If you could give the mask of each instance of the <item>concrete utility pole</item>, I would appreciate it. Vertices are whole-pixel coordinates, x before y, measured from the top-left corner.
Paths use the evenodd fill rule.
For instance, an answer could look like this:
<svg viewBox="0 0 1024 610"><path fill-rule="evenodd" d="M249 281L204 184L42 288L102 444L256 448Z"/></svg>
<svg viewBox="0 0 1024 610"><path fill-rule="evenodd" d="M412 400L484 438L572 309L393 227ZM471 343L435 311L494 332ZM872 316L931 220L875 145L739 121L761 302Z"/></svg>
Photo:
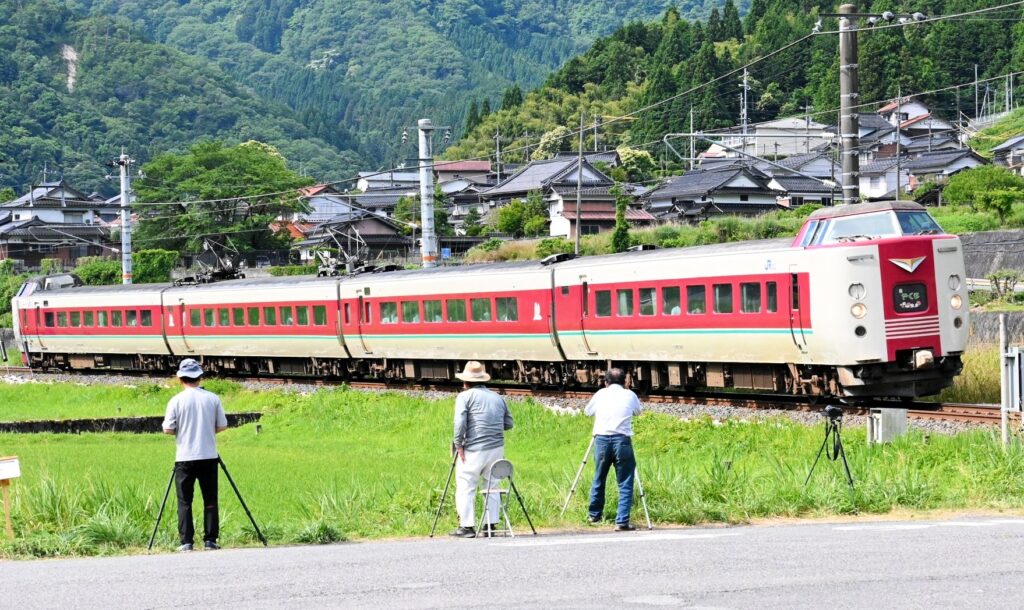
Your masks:
<svg viewBox="0 0 1024 610"><path fill-rule="evenodd" d="M135 161L123 152L114 163L120 167L120 197L121 219L121 247L122 269L122 285L129 285L133 284L131 235L132 229L131 214L129 206L130 190L130 167Z"/></svg>
<svg viewBox="0 0 1024 610"><path fill-rule="evenodd" d="M434 127L430 119L420 119L418 123L419 137L419 161L422 234L421 245L422 268L435 268L438 255L438 242L434 226L433 175L432 136Z"/></svg>
<svg viewBox="0 0 1024 610"><path fill-rule="evenodd" d="M691 134L690 140L690 171L694 171L695 167L695 139ZM689 113L689 128L690 134L694 133L694 111L691 105Z"/></svg>
<svg viewBox="0 0 1024 610"><path fill-rule="evenodd" d="M901 153L901 116L902 106L901 87L898 86L897 96L896 119L895 145L896 165L896 182L895 199L900 201L901 178L900 174L901 170L901 161L900 157ZM930 149L930 140L929 147Z"/></svg>
<svg viewBox="0 0 1024 610"><path fill-rule="evenodd" d="M840 94L840 133L842 148L842 187L844 204L853 204L859 202L859 123L856 109L859 92L857 34L856 24L850 16L856 13L856 6L852 4L844 4L839 7Z"/></svg>
<svg viewBox="0 0 1024 610"><path fill-rule="evenodd" d="M746 152L748 128L748 111L747 94L749 89L748 82L748 69L744 66L741 95L741 126L742 142L741 149Z"/></svg>
<svg viewBox="0 0 1024 610"><path fill-rule="evenodd" d="M583 151L584 115L581 110L580 119L579 141L578 152L578 164L576 194L576 217L575 238L574 253L579 256L581 241L581 193L582 173Z"/></svg>
<svg viewBox="0 0 1024 610"><path fill-rule="evenodd" d="M601 116L599 115L594 115L593 131L594 137L594 152L599 152L598 143L599 136L598 129L600 124Z"/></svg>

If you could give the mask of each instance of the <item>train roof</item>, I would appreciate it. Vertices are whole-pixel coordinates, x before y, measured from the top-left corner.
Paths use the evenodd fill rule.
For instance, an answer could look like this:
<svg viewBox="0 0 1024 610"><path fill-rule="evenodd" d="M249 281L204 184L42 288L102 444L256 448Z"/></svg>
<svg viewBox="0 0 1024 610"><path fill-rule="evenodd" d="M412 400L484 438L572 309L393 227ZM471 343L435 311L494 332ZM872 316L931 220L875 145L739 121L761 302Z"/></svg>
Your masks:
<svg viewBox="0 0 1024 610"><path fill-rule="evenodd" d="M810 215L808 220L816 220L842 217L880 211L925 211L924 206L912 201L877 201L871 202L848 204L821 208Z"/></svg>

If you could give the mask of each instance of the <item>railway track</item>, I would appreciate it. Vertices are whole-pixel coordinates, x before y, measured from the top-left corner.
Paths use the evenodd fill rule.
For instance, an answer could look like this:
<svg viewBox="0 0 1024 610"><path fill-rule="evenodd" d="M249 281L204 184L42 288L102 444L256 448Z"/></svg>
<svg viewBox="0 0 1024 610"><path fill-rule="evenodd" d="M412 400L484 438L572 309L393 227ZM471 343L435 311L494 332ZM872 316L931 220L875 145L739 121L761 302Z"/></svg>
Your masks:
<svg viewBox="0 0 1024 610"><path fill-rule="evenodd" d="M757 410L794 410L812 412L820 411L828 401L806 397L736 392L705 392L686 394L660 391L642 396L646 402L664 404L719 406ZM842 405L847 414L865 416L870 408L906 408L910 419L967 423L981 425L995 425L1000 423L1001 414L999 404L936 403L919 401L903 402L889 400L857 405ZM348 381L303 378L249 377L244 380L257 383L286 385L293 384L324 386L347 385L352 388L370 391L404 390L417 391L432 391L456 393L463 388L459 383L395 383L360 381ZM592 396L592 391L535 389L523 386L496 384L490 387L500 393L510 396L555 399L573 399L584 400ZM21 366L0 367L0 374L29 374L33 372L30 368ZM1020 415L1011 412L1011 420L1020 421ZM65 372L61 374L81 374Z"/></svg>

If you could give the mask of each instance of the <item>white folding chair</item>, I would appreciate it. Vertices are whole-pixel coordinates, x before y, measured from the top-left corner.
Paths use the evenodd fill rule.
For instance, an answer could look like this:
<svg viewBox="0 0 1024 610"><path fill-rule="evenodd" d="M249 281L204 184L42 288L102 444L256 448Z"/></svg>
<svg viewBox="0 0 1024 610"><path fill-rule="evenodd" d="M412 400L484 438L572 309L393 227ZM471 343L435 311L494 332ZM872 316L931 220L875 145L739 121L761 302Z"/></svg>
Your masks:
<svg viewBox="0 0 1024 610"><path fill-rule="evenodd" d="M510 495L514 494L535 536L536 531L514 482L514 467L508 459L501 459L492 463L485 471L487 484L480 492L483 499L483 505L477 530L480 536L489 538L500 532L489 528L485 530L488 502L494 493L498 495L499 517L502 527L500 533L514 538L514 534L507 510ZM501 481L508 479L508 488L501 487Z"/></svg>

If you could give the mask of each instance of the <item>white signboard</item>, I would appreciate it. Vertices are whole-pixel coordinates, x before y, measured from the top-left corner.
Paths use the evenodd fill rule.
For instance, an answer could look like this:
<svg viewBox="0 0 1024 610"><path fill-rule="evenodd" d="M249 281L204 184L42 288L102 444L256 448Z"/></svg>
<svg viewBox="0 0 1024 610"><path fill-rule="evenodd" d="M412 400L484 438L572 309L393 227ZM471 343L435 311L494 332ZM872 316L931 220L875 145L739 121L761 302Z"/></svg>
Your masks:
<svg viewBox="0 0 1024 610"><path fill-rule="evenodd" d="M0 481L12 479L20 477L20 464L17 457L0 457Z"/></svg>

